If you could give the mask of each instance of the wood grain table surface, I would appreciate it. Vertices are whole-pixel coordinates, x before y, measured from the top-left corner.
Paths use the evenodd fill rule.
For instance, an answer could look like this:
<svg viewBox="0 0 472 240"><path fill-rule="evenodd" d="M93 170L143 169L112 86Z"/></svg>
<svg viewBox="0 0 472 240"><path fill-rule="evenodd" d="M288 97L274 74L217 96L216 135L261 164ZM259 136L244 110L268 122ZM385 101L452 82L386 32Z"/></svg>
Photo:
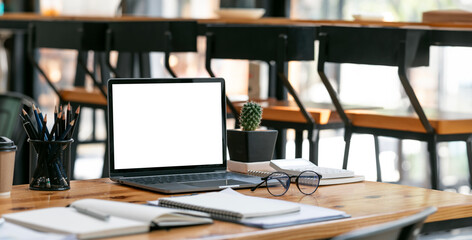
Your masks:
<svg viewBox="0 0 472 240"><path fill-rule="evenodd" d="M327 186L322 186L312 195L302 195L294 186L282 197L272 197L264 187L252 192L247 189L237 191L247 195L279 199L346 211L352 218L273 229L260 229L227 222L216 221L210 225L193 226L153 231L147 234L143 234L119 237L118 239L190 239L194 238L223 239L319 239L329 238L348 231L375 224L391 221L417 212L429 206L436 206L439 210L425 221L429 223L452 220L465 219L472 217L472 196L394 184L371 182L366 181L357 183ZM33 191L28 189L28 185L18 185L14 186L10 197L0 198L0 214L50 207L65 206L78 199L91 198L103 199L135 203L144 203L149 200L155 200L166 195L127 187L113 182L108 179L96 179L90 180L72 181L70 191Z"/></svg>

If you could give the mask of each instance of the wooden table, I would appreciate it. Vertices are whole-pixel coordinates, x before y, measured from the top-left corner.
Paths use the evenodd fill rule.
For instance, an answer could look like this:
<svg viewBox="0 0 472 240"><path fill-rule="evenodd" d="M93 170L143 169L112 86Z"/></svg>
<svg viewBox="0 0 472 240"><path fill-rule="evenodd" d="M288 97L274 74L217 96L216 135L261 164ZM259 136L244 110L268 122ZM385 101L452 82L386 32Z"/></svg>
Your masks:
<svg viewBox="0 0 472 240"><path fill-rule="evenodd" d="M214 238L259 239L316 239L329 238L348 231L375 224L391 221L414 213L428 206L436 206L439 210L427 219L425 227L432 224L436 230L438 225L446 223L450 227L460 227L465 222L472 225L472 196L406 186L365 181L367 182L327 186L321 186L315 194L306 196L300 193L293 186L285 196L276 198L296 202L315 205L344 211L353 217L346 219L265 230L226 222L217 221L210 225L195 226L153 231L147 234L124 236L118 239L151 239ZM96 179L92 180L75 181L71 182L71 190L59 192L35 191L28 190L28 185L20 185L14 186L10 198L0 198L0 214L50 207L65 206L76 200L86 198L95 198L137 203L144 203L148 200L155 200L164 195L126 187L112 182L108 179ZM240 190L241 193L252 196L265 197L271 197L265 188L261 188L253 192L246 190Z"/></svg>

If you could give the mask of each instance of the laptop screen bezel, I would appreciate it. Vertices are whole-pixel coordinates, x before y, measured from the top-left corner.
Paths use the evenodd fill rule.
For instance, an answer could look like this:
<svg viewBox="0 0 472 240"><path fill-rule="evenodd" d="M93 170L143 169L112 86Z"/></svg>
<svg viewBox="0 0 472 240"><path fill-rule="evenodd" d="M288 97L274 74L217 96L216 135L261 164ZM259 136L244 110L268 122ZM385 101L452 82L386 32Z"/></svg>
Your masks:
<svg viewBox="0 0 472 240"><path fill-rule="evenodd" d="M160 79L152 78L113 78L108 80L107 86L108 88L107 102L108 126L108 153L110 177L127 177L138 176L161 175L180 173L209 172L218 171L225 171L227 168L226 135L226 108L225 81L221 78L158 78ZM173 84L186 83L220 83L221 87L221 110L222 132L222 164L208 165L182 166L165 167L145 168L119 169L115 169L114 141L113 124L113 85L124 84L152 84L154 83L169 83ZM192 117L199 117L197 116L188 116L190 122Z"/></svg>

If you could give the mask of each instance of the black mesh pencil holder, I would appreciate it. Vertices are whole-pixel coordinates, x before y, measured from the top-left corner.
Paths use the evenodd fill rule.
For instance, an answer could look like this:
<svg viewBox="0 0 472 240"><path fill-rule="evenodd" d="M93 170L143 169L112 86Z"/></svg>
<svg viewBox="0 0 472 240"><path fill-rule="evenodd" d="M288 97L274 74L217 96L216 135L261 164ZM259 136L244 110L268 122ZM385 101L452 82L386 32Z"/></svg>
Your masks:
<svg viewBox="0 0 472 240"><path fill-rule="evenodd" d="M51 141L35 140L29 139L30 153L30 190L55 191L66 190L70 189L70 181L71 145L74 141L73 139L56 141Z"/></svg>

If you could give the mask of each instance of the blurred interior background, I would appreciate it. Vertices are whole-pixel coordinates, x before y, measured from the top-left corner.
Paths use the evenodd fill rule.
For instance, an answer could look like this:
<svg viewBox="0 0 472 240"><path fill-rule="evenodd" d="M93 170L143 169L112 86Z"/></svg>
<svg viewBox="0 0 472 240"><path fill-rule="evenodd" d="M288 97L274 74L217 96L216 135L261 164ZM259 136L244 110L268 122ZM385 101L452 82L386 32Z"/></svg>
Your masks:
<svg viewBox="0 0 472 240"><path fill-rule="evenodd" d="M352 20L354 15L380 17L387 21L420 22L423 11L458 8L472 11L472 1L468 0L317 0L281 0L275 5L273 1L243 0L129 0L122 3L118 0L43 0L39 1L15 0L5 1L6 12L27 11L50 14L71 15L112 16L116 15L121 5L126 14L164 17L169 18L216 18L215 10L221 7L261 7L267 9L266 16L287 17L297 19L311 19ZM446 110L470 112L472 103L472 69L468 60L472 54L472 49L461 47L431 47L430 66L411 69L410 80L423 106L440 108ZM342 99L353 104L375 105L385 108L409 107L407 97L391 89L401 89L396 72L397 68L349 64L330 64L328 69L330 79L334 79ZM387 182L397 182L407 185L428 187L429 183L426 144L417 141L380 138L381 160L383 180ZM227 82L227 91L231 99L247 99L247 96L267 96L266 88L268 79L267 75L268 67L266 63L237 60L214 60L215 75L224 77ZM469 194L467 159L465 153L466 144L453 142L438 144L441 167L442 184L449 190ZM329 97L316 72L316 62L290 62L289 67L289 78L304 101L323 102L330 102ZM77 51L40 49L40 65L46 70L46 74L56 83L64 86L73 85L77 55ZM349 168L360 174L365 175L367 180L376 180L373 137L369 135L354 135L351 148ZM171 54L171 66L179 77L209 77L204 67L205 41L204 37L199 37L197 53ZM78 150L78 158L76 162L75 178L79 179L100 178L105 145L97 144L81 146ZM321 131L319 166L341 168L344 145L342 130ZM32 73L34 77L35 99L43 111L51 114L58 99L38 73ZM163 53L151 53L151 76L155 78L165 78L170 77L163 67ZM91 125L86 125L93 116L92 112L84 111L81 116L82 122L79 138L83 139L88 138L92 131ZM101 138L105 138L104 112L96 112L97 130ZM288 131L287 158L295 158L294 132ZM5 91L6 85L6 61L0 61L0 91ZM89 69L93 68L93 53L89 52ZM308 146L305 146L303 156L308 159ZM92 81L88 79L88 84L92 87ZM117 61L117 54L111 56ZM0 33L0 41L4 39Z"/></svg>

